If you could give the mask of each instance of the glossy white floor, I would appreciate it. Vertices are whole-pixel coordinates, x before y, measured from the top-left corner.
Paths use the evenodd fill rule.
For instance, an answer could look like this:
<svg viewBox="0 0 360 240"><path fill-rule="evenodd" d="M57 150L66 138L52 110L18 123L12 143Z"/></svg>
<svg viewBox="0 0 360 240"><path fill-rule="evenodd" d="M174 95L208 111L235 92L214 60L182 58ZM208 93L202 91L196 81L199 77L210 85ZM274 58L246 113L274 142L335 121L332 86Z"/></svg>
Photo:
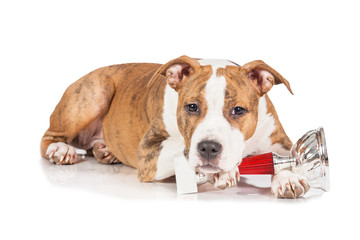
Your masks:
<svg viewBox="0 0 360 240"><path fill-rule="evenodd" d="M1 239L20 239L29 236L33 237L59 239L114 239L123 238L143 239L153 235L160 239L185 239L190 235L195 238L229 238L241 235L251 238L255 236L261 238L280 238L304 239L310 234L317 238L335 235L354 236L358 224L357 220L349 220L360 214L358 205L359 195L354 189L355 185L350 181L354 179L356 169L349 169L348 176L342 174L344 168L336 162L336 152L332 154L331 177L332 184L330 192L312 189L305 197L293 200L276 199L272 197L270 190L270 176L244 176L238 186L224 191L215 189L209 184L201 185L197 194L181 195L176 194L176 184L172 181L164 183L140 183L136 177L136 170L123 165L100 165L93 157L87 157L83 162L68 166L58 166L40 157L35 145L24 147L23 152L28 153L23 157L19 156L17 162L4 161L1 168L1 216L2 224ZM6 155L5 159L14 159L12 155ZM16 149L12 148L12 153L16 153Z"/></svg>
<svg viewBox="0 0 360 240"><path fill-rule="evenodd" d="M106 165L99 164L93 157L87 157L83 161L73 165L67 165L60 166L52 163L44 159L41 159L42 169L48 179L54 186L80 190L85 190L94 193L117 198L121 200L128 200L145 199L149 200L182 199L214 200L219 199L223 200L246 201L272 201L274 198L270 189L271 175L244 176L236 187L231 188L224 191L216 189L210 184L199 185L198 194L177 194L175 179L173 178L161 183L142 183L137 180L136 173L136 169L126 166L122 164ZM301 201L322 196L323 190L311 189L304 197L294 201ZM284 200L292 202L295 200Z"/></svg>

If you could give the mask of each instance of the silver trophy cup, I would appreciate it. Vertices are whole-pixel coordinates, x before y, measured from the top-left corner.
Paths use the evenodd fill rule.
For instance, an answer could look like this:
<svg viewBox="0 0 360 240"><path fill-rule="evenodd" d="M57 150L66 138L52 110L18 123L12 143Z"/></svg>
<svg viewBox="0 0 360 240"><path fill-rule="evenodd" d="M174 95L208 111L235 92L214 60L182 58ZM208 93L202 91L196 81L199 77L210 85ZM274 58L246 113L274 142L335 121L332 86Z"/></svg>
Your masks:
<svg viewBox="0 0 360 240"><path fill-rule="evenodd" d="M297 141L292 147L290 151L290 157L287 159L290 163L293 172L306 177L311 187L323 189L325 191L329 191L329 163L324 130L321 126L319 128L308 132ZM278 164L278 165L281 170L281 164Z"/></svg>

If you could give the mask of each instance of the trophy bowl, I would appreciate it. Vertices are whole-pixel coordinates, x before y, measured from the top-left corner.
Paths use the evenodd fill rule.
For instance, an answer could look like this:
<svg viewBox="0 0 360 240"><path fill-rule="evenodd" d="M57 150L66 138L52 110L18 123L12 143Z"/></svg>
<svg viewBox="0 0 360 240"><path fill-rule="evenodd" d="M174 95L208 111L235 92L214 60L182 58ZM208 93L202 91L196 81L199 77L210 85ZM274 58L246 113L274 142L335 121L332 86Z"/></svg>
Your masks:
<svg viewBox="0 0 360 240"><path fill-rule="evenodd" d="M316 188L320 188L326 191L330 190L329 189L329 163L324 130L321 126L318 129L312 130L308 132L299 139L292 147L290 151L290 157L296 161L296 165L292 167L292 171L296 173L306 177L309 182L310 186Z"/></svg>

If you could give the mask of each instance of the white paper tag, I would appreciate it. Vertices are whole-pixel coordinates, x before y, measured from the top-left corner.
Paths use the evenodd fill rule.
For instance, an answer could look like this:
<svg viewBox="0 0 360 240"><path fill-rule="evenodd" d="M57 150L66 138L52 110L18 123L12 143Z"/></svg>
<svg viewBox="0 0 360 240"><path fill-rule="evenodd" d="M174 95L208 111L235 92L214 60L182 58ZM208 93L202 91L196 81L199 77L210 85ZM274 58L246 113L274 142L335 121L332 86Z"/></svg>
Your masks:
<svg viewBox="0 0 360 240"><path fill-rule="evenodd" d="M174 159L175 171L176 182L177 188L177 192L178 194L182 194L197 193L198 191L196 180L195 170L190 167L185 157L183 156L179 156Z"/></svg>

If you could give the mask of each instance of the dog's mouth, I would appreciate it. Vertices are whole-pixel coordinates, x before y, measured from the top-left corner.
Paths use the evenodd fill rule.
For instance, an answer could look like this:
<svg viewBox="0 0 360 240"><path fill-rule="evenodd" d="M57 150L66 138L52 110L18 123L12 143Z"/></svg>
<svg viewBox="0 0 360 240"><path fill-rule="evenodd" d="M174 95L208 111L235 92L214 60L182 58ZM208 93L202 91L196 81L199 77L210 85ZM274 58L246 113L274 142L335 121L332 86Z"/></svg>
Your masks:
<svg viewBox="0 0 360 240"><path fill-rule="evenodd" d="M196 167L197 170L203 173L217 173L221 171L222 171L222 169L218 167L214 166L210 164L205 164L207 165L204 165Z"/></svg>
<svg viewBox="0 0 360 240"><path fill-rule="evenodd" d="M210 163L208 164L199 165L195 167L196 171L198 171L205 174L214 174L222 171L225 172L230 171L225 169L224 169L214 165ZM234 166L235 167L239 166L241 162L242 161L238 161Z"/></svg>

